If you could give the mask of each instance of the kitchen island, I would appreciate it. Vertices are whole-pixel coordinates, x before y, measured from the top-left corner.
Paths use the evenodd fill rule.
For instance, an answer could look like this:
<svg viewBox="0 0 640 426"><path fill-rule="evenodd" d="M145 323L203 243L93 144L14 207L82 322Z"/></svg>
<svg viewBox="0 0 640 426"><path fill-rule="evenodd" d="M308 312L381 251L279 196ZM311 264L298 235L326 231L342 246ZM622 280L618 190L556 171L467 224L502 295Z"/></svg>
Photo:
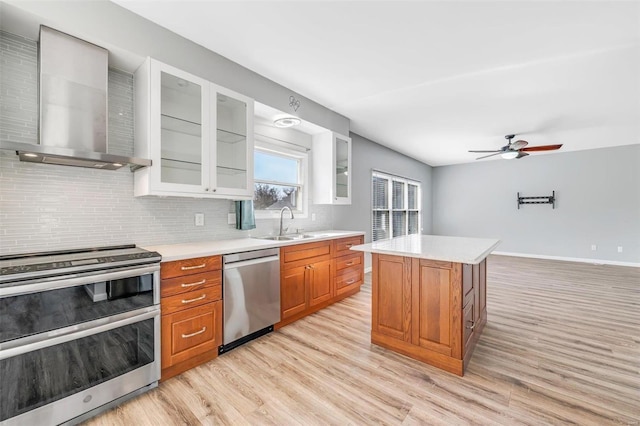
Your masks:
<svg viewBox="0 0 640 426"><path fill-rule="evenodd" d="M486 258L499 244L500 240L426 235L411 235L351 247L352 250L372 253L372 317L371 342L378 345L453 373L462 376L487 320L486 305Z"/></svg>

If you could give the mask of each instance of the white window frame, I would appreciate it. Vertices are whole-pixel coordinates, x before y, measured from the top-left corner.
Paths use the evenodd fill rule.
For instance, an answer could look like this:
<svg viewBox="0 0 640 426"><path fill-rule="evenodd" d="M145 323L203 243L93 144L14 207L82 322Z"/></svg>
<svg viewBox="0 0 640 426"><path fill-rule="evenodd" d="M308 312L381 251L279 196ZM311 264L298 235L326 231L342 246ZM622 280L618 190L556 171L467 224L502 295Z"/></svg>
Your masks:
<svg viewBox="0 0 640 426"><path fill-rule="evenodd" d="M400 211L406 213L406 218L404 230L404 236L409 235L421 234L422 230L422 193L421 182L408 178L402 177L388 173L372 170L371 181L371 235L372 241L382 241L394 238L393 233L393 213ZM374 194L375 188L373 184L375 177L379 177L387 180L387 209L374 208ZM388 212L389 222L389 238L374 240L375 232L375 211L384 211ZM393 181L404 183L403 206L399 209L393 208ZM408 209L408 191L409 185L417 186L417 209ZM409 212L418 212L418 224L416 233L409 234Z"/></svg>
<svg viewBox="0 0 640 426"><path fill-rule="evenodd" d="M308 180L308 152L306 148L302 147L298 149L294 144L288 144L292 147L286 147L272 141L267 137L256 134L254 150L274 154L279 156L291 158L299 161L298 174L298 184L293 184L289 182L285 182L261 180L254 177L254 189L256 183L262 183L286 186L294 186L298 187L301 195L301 205L296 209L293 212L295 218L308 218L308 212L309 185ZM255 209L255 215L256 219L266 219L279 218L280 210L261 210Z"/></svg>

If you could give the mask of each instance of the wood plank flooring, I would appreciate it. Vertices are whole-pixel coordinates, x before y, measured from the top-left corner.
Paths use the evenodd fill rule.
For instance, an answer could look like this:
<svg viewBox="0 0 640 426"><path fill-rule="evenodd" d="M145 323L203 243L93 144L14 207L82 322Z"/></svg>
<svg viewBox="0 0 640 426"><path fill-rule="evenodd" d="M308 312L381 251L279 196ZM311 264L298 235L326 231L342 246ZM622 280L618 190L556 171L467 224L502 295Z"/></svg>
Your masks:
<svg viewBox="0 0 640 426"><path fill-rule="evenodd" d="M618 267L499 256L491 256L488 262L488 323L475 351L465 376L461 378L370 344L370 273L360 293L302 320L236 349L208 363L167 381L151 392L88 421L87 425L154 425L187 424L272 425L362 424L417 425L498 424L511 425L576 424L583 425L640 424L640 268Z"/></svg>

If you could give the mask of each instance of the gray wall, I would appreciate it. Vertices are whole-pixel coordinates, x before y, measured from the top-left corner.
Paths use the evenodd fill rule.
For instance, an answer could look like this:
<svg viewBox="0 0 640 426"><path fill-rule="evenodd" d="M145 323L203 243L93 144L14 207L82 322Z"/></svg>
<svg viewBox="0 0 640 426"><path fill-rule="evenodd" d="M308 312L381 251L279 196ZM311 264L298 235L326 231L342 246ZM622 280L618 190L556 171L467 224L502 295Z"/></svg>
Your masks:
<svg viewBox="0 0 640 426"><path fill-rule="evenodd" d="M141 245L164 244L232 238L272 233L279 223L274 219L257 220L257 229L250 231L239 231L227 223L227 214L233 211L233 203L227 200L211 200L171 197L133 197L133 174L126 168L116 171L109 171L19 162L14 152L0 150L0 254L133 243ZM37 79L36 42L0 31L0 139L37 143ZM130 74L111 69L109 73L109 152L129 155L133 154L133 79ZM330 206L321 206L310 204L310 213L316 213L316 220L295 218L289 229L302 228L309 230L330 229L332 225L332 210ZM194 213L205 213L205 227L194 227Z"/></svg>
<svg viewBox="0 0 640 426"><path fill-rule="evenodd" d="M433 230L435 234L499 238L503 241L496 251L525 254L640 263L640 144L628 146L544 155L533 155L521 160L501 160L433 168L433 203L434 207ZM552 209L551 205L524 205L517 209L517 191L523 196L550 195L554 189L557 197L556 209ZM616 252L618 245L623 247L623 253ZM591 251L591 244L597 245L597 251Z"/></svg>
<svg viewBox="0 0 640 426"><path fill-rule="evenodd" d="M431 234L432 224L431 190L432 186L432 167L376 143L351 132L352 144L352 180L353 192L351 205L343 206L334 206L333 215L334 228L366 232L365 241L370 243L371 239L371 174L373 169L413 179L421 182L422 194L422 224L423 234ZM367 256L366 267L370 267L370 260Z"/></svg>

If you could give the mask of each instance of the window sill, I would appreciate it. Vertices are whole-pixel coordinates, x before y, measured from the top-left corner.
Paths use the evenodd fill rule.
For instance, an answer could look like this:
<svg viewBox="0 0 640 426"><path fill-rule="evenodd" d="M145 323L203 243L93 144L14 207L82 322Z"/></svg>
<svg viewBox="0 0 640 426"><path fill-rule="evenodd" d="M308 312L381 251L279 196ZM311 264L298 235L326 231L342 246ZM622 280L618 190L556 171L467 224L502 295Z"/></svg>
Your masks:
<svg viewBox="0 0 640 426"><path fill-rule="evenodd" d="M267 219L280 219L280 210L273 211L257 210L254 212L256 220ZM308 212L293 211L294 219L292 220L299 219L308 219ZM285 220L291 220L290 216L288 211L286 211L283 216Z"/></svg>

